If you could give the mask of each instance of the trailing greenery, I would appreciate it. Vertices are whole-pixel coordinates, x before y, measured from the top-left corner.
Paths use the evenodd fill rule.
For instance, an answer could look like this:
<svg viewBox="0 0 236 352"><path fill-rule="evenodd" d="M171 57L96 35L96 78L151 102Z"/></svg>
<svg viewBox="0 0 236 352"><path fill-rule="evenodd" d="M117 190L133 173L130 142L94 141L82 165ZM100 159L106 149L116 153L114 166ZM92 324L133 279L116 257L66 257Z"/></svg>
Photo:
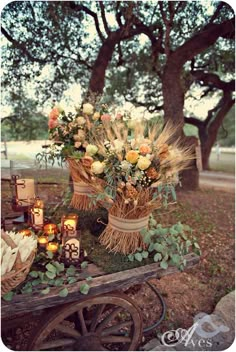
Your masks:
<svg viewBox="0 0 236 352"><path fill-rule="evenodd" d="M41 294L45 295L49 293L52 287L56 287L61 288L58 294L61 297L66 297L69 291L67 285L73 284L81 280L81 270L72 265L70 265L67 269L64 264L56 260L53 260L53 252L39 252L35 259L31 269L25 281L15 289L2 296L3 300L10 301L17 294L22 294L27 293L38 292ZM80 293L84 294L88 294L90 287L88 283L82 283L79 288ZM85 269L89 263L86 261L81 262L81 269ZM93 279L90 276L86 277L87 282L89 282Z"/></svg>
<svg viewBox="0 0 236 352"><path fill-rule="evenodd" d="M131 262L135 260L141 262L145 259L150 258L155 262L159 262L162 269L167 269L169 265L175 265L178 269L183 270L186 264L186 260L184 257L190 250L194 252L199 255L201 254L200 248L195 237L192 234L192 229L188 225L184 225L179 222L171 227L167 227L163 228L161 224L157 224L157 221L151 215L149 223L149 229L143 229L141 232L142 236L143 234L144 242L146 245L146 249L139 248L137 252L133 254L128 255L128 257Z"/></svg>

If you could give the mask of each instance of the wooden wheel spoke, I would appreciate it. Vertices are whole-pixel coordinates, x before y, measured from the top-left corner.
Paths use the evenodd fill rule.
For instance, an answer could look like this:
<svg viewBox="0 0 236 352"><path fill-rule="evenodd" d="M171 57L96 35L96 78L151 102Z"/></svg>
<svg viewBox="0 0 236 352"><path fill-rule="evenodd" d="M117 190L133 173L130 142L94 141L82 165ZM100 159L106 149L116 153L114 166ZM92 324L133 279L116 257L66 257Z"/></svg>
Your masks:
<svg viewBox="0 0 236 352"><path fill-rule="evenodd" d="M81 336L81 335L78 331L73 328L72 327L61 324L60 324L56 326L55 330L57 330L63 333L63 334L71 336L77 338Z"/></svg>
<svg viewBox="0 0 236 352"><path fill-rule="evenodd" d="M98 325L98 326L96 330L96 332L101 332L112 319L114 319L114 317L118 315L123 309L124 308L119 307L115 309Z"/></svg>
<svg viewBox="0 0 236 352"><path fill-rule="evenodd" d="M83 309L79 310L77 314L79 319L82 332L82 333L84 336L87 332L88 334L88 332L84 318L83 314L83 310L81 310Z"/></svg>
<svg viewBox="0 0 236 352"><path fill-rule="evenodd" d="M65 339L50 340L52 341L45 342L39 345L39 350L48 350L53 348L65 346L74 344L76 341L75 339L67 338L63 338Z"/></svg>
<svg viewBox="0 0 236 352"><path fill-rule="evenodd" d="M94 332L99 321L99 319L104 310L104 309L106 305L107 304L101 304L103 305L99 305L96 310L95 314L92 320L90 327L90 332Z"/></svg>
<svg viewBox="0 0 236 352"><path fill-rule="evenodd" d="M101 333L102 336L106 336L112 333L116 333L119 332L120 329L132 326L133 324L133 322L131 321L127 321L120 323L116 325L109 327L103 330Z"/></svg>
<svg viewBox="0 0 236 352"><path fill-rule="evenodd" d="M110 335L108 336L102 336L100 339L102 343L129 343L131 342L131 338L126 336L120 336Z"/></svg>

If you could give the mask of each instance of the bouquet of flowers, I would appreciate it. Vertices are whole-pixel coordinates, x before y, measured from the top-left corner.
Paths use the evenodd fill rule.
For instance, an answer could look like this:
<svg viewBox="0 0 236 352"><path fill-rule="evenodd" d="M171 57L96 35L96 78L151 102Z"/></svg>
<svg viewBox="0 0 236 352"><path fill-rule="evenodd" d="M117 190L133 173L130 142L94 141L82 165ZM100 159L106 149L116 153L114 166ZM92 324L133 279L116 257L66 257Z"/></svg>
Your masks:
<svg viewBox="0 0 236 352"><path fill-rule="evenodd" d="M68 163L73 181L74 193L70 205L76 208L85 210L94 208L90 201L91 200L88 196L93 190L89 185L81 180L80 173L80 166L78 163L74 167L73 159L80 160L83 166L86 167L91 165L92 156L97 152L98 148L93 144L95 135L98 138L103 139L104 123L108 124L111 121L112 117L108 111L108 107L104 104L100 106L93 105L89 103L85 103L80 108L76 108L76 112L66 114L64 110L58 105L54 106L49 115L49 123L48 121L50 139L53 140L53 144L50 146L50 150L46 152L49 160L53 161L57 160L61 162L65 161ZM122 114L118 113L112 119L120 122L122 118ZM38 157L43 157L41 153Z"/></svg>
<svg viewBox="0 0 236 352"><path fill-rule="evenodd" d="M167 201L169 194L175 197L174 186L178 181L178 172L187 167L189 162L193 158L191 149L181 146L180 141L173 142L176 129L168 123L163 130L160 125L148 130L144 122L138 122L134 129L134 138L128 138L128 129L116 124L104 124L103 140L93 135L94 144L87 145L86 155L79 159L71 158L72 168L79 162L81 179L95 190L96 200L109 207L109 220L108 225L100 237L100 242L112 251L127 254L135 251L143 245L140 230L148 226L149 214L155 209L161 207L163 202Z"/></svg>

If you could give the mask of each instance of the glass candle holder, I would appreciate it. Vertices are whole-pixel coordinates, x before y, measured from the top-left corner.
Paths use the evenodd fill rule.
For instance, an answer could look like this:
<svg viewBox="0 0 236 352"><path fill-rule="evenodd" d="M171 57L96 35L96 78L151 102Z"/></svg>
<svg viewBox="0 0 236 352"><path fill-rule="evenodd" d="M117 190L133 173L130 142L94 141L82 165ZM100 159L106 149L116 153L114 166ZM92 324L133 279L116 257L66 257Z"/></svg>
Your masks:
<svg viewBox="0 0 236 352"><path fill-rule="evenodd" d="M52 223L44 225L43 230L44 234L49 235L56 234L57 232L57 225Z"/></svg>
<svg viewBox="0 0 236 352"><path fill-rule="evenodd" d="M49 242L46 246L46 250L51 252L53 253L57 253L58 251L59 246L58 243L54 242Z"/></svg>
<svg viewBox="0 0 236 352"><path fill-rule="evenodd" d="M69 214L63 215L61 221L61 231L63 235L66 234L68 234L68 236L74 236L72 235L76 234L76 230L78 219L78 215L76 214L71 213Z"/></svg>
<svg viewBox="0 0 236 352"><path fill-rule="evenodd" d="M41 248L46 248L46 247L48 243L48 237L46 236L41 236L39 237L38 238L38 243Z"/></svg>
<svg viewBox="0 0 236 352"><path fill-rule="evenodd" d="M19 230L18 233L25 237L26 235L26 237L30 237L32 234L30 230L28 229L21 229L23 230Z"/></svg>

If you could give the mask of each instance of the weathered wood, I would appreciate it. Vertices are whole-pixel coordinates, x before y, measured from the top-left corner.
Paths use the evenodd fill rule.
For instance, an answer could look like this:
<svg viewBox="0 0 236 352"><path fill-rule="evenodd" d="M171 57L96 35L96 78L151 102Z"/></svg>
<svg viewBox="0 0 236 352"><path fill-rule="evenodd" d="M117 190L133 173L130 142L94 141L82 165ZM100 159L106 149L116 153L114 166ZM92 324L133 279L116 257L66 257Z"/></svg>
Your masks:
<svg viewBox="0 0 236 352"><path fill-rule="evenodd" d="M35 310L39 310L60 305L71 302L82 301L90 297L100 295L105 293L130 287L132 285L144 282L152 278L158 278L178 272L178 268L170 266L165 270L160 267L159 263L154 263L149 265L111 274L94 277L90 283L90 290L86 296L80 293L79 288L83 283L87 283L87 281L83 280L72 285L67 286L69 293L67 297L60 297L58 294L61 288L51 288L49 294L45 295L34 293L15 296L11 302L6 302L2 300L2 318L6 318L12 315L16 315L24 312L25 313ZM199 261L199 256L192 253L185 256L186 262L186 268L194 267ZM94 273L91 276L95 274L96 270L93 266ZM89 268L87 272L89 274Z"/></svg>

